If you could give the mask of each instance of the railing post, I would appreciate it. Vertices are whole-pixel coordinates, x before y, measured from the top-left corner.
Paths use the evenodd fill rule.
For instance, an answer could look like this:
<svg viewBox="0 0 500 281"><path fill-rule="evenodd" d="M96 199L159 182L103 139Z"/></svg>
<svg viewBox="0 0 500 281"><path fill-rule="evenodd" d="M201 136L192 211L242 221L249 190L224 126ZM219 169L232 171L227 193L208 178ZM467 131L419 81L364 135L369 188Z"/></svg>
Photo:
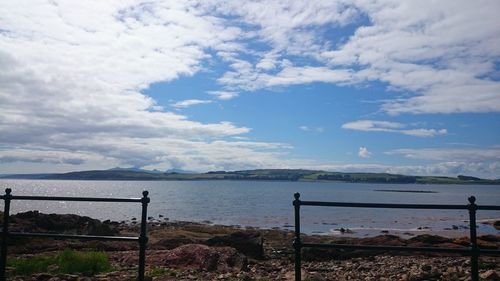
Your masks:
<svg viewBox="0 0 500 281"><path fill-rule="evenodd" d="M300 193L295 193L294 196L295 200L293 202L294 209L295 227L295 237L293 241L293 246L295 250L295 281L301 281L301 252L302 244L300 234L301 233L300 228Z"/></svg>
<svg viewBox="0 0 500 281"><path fill-rule="evenodd" d="M147 221L147 207L150 202L150 198L148 196L148 191L143 191L143 196L141 200L142 204L142 211L141 222L139 242L139 260L138 281L144 281L145 269L145 254L148 238L146 233Z"/></svg>
<svg viewBox="0 0 500 281"><path fill-rule="evenodd" d="M476 198L472 196L468 198L469 203L468 208L469 212L470 244L472 252L471 255L471 277L472 281L479 281L479 268L478 261L479 251L477 243L476 217L477 205L475 204Z"/></svg>
<svg viewBox="0 0 500 281"><path fill-rule="evenodd" d="M1 250L0 263L0 280L2 281L6 280L6 273L7 251L7 239L9 235L9 228L10 208L10 204L12 197L10 188L5 188L4 205L3 223L2 236Z"/></svg>

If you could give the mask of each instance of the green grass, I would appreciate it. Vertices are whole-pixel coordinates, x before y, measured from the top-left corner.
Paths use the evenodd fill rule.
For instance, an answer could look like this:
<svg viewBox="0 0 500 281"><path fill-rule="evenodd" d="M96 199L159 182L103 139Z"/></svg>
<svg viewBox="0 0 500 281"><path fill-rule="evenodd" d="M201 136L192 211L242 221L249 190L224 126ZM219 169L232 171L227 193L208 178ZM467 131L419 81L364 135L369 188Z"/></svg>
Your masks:
<svg viewBox="0 0 500 281"><path fill-rule="evenodd" d="M168 268L158 267L153 267L153 268L149 270L146 274L147 276L152 277L159 277L169 275L167 276L175 277L178 275L177 271Z"/></svg>
<svg viewBox="0 0 500 281"><path fill-rule="evenodd" d="M102 272L109 272L112 268L108 258L107 254L103 252L77 252L67 249L59 255L58 259L59 271L62 273L81 273L85 275L90 276Z"/></svg>
<svg viewBox="0 0 500 281"><path fill-rule="evenodd" d="M103 252L77 252L70 249L67 249L54 256L36 256L28 258L23 258L9 259L7 264L15 269L15 274L19 276L27 276L34 273L47 272L49 271L49 267L53 267L55 273L71 274L78 273L82 274L86 276L91 276L103 272L107 272L112 270L107 254Z"/></svg>
<svg viewBox="0 0 500 281"><path fill-rule="evenodd" d="M15 268L15 275L24 276L30 275L34 273L43 272L47 272L47 270L50 265L57 264L57 258L54 256L33 256L35 257L25 258L8 259L7 264L10 268L11 267Z"/></svg>

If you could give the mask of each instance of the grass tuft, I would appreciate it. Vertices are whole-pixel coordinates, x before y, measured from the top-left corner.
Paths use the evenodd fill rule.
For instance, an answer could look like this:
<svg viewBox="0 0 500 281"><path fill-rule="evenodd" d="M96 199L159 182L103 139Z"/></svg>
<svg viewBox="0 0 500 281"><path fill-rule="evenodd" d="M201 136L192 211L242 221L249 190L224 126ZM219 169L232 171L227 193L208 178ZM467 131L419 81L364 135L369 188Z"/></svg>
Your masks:
<svg viewBox="0 0 500 281"><path fill-rule="evenodd" d="M77 252L70 249L65 249L64 251L54 256L36 256L28 258L23 258L9 259L7 264L15 269L15 274L21 276L28 276L34 273L48 272L50 267L54 269L53 272L56 273L68 274L79 273L87 276L91 276L103 272L108 272L112 270L107 254L103 252Z"/></svg>

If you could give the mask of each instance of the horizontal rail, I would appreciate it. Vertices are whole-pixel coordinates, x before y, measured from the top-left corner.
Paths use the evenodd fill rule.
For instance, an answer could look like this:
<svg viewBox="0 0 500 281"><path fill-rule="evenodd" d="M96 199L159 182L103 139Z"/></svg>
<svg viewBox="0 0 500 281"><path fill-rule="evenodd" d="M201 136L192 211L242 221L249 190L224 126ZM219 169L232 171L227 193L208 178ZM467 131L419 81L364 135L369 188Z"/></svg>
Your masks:
<svg viewBox="0 0 500 281"><path fill-rule="evenodd" d="M479 251L481 254L490 255L500 255L500 250L490 249L479 249Z"/></svg>
<svg viewBox="0 0 500 281"><path fill-rule="evenodd" d="M43 196L10 196L10 200L25 200L48 201L70 201L93 202L133 202L140 203L142 199L140 198L104 198L82 197L65 197ZM4 199L5 196L0 196L0 199Z"/></svg>
<svg viewBox="0 0 500 281"><path fill-rule="evenodd" d="M500 210L500 206L486 205L478 205L477 208L479 210Z"/></svg>
<svg viewBox="0 0 500 281"><path fill-rule="evenodd" d="M452 205L430 204L406 204L372 203L348 202L334 202L312 201L299 201L299 204L305 206L313 206L336 207L375 208L387 208L410 209L435 209L464 210L468 209L468 205ZM479 210L500 210L500 206L488 205L478 205L477 208Z"/></svg>
<svg viewBox="0 0 500 281"><path fill-rule="evenodd" d="M314 206L335 207L343 207L366 208L387 208L410 209L454 209L461 210L468 209L468 205L449 205L427 204L396 204L374 203L358 203L336 202L309 201L299 201L300 205Z"/></svg>
<svg viewBox="0 0 500 281"><path fill-rule="evenodd" d="M474 281L479 281L479 255L500 255L500 250L494 249L480 249L477 241L476 218L477 210L489 210L496 211L500 210L500 206L496 205L487 205L477 206L476 199L473 195L468 198L469 204L459 205L419 204L404 204L372 203L346 202L301 201L299 193L295 193L293 202L295 223L295 237L293 241L293 246L295 250L295 281L301 281L301 248L319 248L365 250L394 251L403 252L434 252L463 254L471 257L471 279ZM394 246L372 245L339 244L337 243L328 244L312 243L304 243L301 241L300 220L300 206L344 207L353 208L383 208L406 209L448 210L467 210L469 214L470 247L454 248L428 247Z"/></svg>
<svg viewBox="0 0 500 281"><path fill-rule="evenodd" d="M139 237L116 236L106 236L84 235L71 235L63 234L41 233L29 233L13 232L9 232L8 235L10 237L41 237L45 238L68 239L91 240L97 240L120 241L138 241Z"/></svg>
<svg viewBox="0 0 500 281"><path fill-rule="evenodd" d="M51 196L23 196L11 195L12 190L6 187L4 195L0 195L0 200L4 200L3 224L0 233L1 237L0 252L0 281L6 280L6 270L7 250L8 246L7 241L8 238L23 237L38 237L43 238L66 239L92 240L107 241L136 241L139 245L139 252L138 281L144 281L145 272L146 248L148 240L147 233L147 207L150 202L148 190L142 192L143 198L109 198L87 197L73 197ZM13 200L59 201L99 202L141 203L142 207L140 233L139 237L119 236L81 235L74 235L54 233L36 233L14 232L9 232L10 206Z"/></svg>
<svg viewBox="0 0 500 281"><path fill-rule="evenodd" d="M397 251L402 252L406 251L411 252L430 252L453 253L470 255L473 251L471 247L463 248L451 248L429 247L421 247L399 246L391 246L369 245L338 244L334 243L330 244L308 243L302 243L300 247L321 248L349 249L358 250L370 250L393 251ZM482 254L500 255L500 250L491 250L479 249Z"/></svg>

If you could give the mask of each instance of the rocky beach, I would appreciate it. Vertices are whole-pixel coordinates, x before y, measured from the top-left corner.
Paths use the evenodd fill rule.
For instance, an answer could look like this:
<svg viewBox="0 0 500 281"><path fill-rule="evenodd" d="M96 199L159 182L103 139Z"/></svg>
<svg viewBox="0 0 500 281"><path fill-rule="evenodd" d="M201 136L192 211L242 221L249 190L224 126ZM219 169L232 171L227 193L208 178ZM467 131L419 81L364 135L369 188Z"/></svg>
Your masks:
<svg viewBox="0 0 500 281"><path fill-rule="evenodd" d="M149 218L148 227L149 242L146 255L146 273L148 280L294 280L292 244L293 233L289 231L237 227L175 221L159 216ZM303 250L302 280L470 280L470 258L457 255L427 254L407 254L397 255L383 251L360 251L309 249ZM138 255L138 244L133 242L117 242L62 240L34 238L9 240L8 259L28 258L53 255L68 248L80 251L105 251L112 266L111 270L91 276L80 274L59 274L55 265L49 266L47 272L40 272L25 276L17 275L15 267L7 267L11 280L134 280L137 273ZM128 222L101 221L87 217L72 215L45 214L33 211L11 215L11 231L66 233L74 234L136 236L140 231L134 219ZM385 233L376 236L365 238L349 238L340 236L314 235L303 236L303 241L327 243L331 242L352 244L459 248L468 246L468 237L448 238L430 234L418 235L405 239ZM500 257L482 257L480 259L480 275L483 280L500 280ZM484 235L479 237L480 248L493 249L500 249L500 235Z"/></svg>

